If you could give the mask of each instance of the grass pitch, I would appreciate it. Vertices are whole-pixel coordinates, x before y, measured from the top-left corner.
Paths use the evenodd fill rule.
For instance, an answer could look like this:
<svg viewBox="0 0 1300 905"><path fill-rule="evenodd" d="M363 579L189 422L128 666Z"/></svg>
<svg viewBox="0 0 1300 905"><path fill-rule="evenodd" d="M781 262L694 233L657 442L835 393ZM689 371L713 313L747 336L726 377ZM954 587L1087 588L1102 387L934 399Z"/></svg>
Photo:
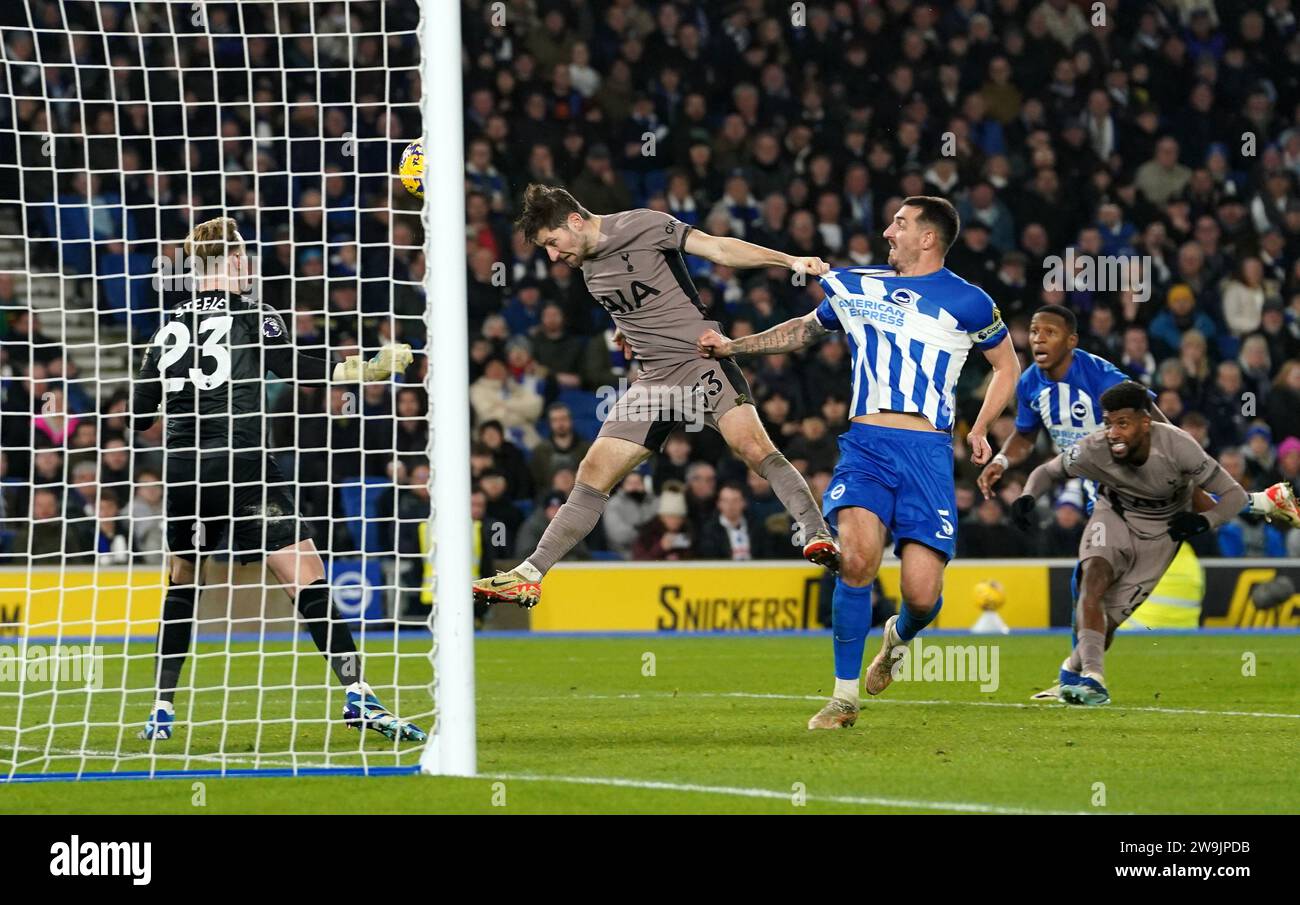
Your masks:
<svg viewBox="0 0 1300 905"><path fill-rule="evenodd" d="M479 773L473 780L411 776L204 779L201 791L192 779L0 785L0 813L543 813L1074 812L1107 813L1297 812L1300 804L1293 763L1300 735L1300 635L1280 633L1198 635L1121 635L1106 660L1113 703L1098 709L1028 703L1028 695L1050 683L1069 643L1065 635L990 637L923 635L928 644L999 646L998 690L982 693L977 682L897 682L880 698L867 700L855 729L812 734L803 727L832 685L829 636L480 637L477 645ZM157 769L331 764L415 765L419 750L346 730L336 719L342 695L300 686L323 681L323 663L307 641L264 658L237 644L229 658L218 646L203 645L195 692L178 697L178 717L192 722L158 749ZM0 696L0 750L23 763L20 773L84 769L117 770L149 769L149 745L133 737L148 709L149 692L27 695L20 723L12 684ZM400 647L367 644L367 675L387 704L428 727L426 642L403 641ZM132 645L127 687L148 687L149 645ZM122 676L109 671L105 688L122 686Z"/></svg>

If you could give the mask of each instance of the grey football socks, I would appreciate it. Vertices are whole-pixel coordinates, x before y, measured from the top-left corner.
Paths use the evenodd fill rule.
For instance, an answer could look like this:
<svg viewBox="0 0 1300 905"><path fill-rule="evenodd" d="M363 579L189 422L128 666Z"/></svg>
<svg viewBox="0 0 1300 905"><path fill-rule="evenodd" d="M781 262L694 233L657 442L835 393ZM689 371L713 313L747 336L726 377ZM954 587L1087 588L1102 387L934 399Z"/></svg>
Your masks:
<svg viewBox="0 0 1300 905"><path fill-rule="evenodd" d="M1079 629L1078 634L1079 640L1076 650L1078 654L1081 666L1080 672L1101 675L1103 671L1103 659L1105 643L1105 633L1087 629Z"/></svg>
<svg viewBox="0 0 1300 905"><path fill-rule="evenodd" d="M591 532L599 520L610 496L582 483L575 483L574 488L567 501L561 506L543 534L534 553L528 557L527 562L543 575Z"/></svg>
<svg viewBox="0 0 1300 905"><path fill-rule="evenodd" d="M828 530L819 506L805 480L781 452L775 450L765 458L754 471L769 482L775 494L796 522L803 526L805 542L815 533Z"/></svg>

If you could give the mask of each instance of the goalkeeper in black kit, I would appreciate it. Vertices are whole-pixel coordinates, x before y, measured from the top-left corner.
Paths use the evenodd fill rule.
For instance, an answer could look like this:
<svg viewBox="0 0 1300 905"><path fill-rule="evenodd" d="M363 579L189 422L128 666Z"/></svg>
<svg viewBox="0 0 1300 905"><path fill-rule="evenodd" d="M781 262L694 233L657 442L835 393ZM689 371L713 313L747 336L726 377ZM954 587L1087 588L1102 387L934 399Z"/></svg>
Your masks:
<svg viewBox="0 0 1300 905"><path fill-rule="evenodd" d="M329 368L329 361L296 351L277 311L233 290L247 269L244 245L232 218L219 218L197 225L185 242L185 257L202 268L192 287L165 293L163 322L149 344L135 385L132 410L135 431L145 431L153 424L163 403L165 434L166 537L170 576L159 630L156 673L157 697L140 737L147 740L169 740L175 728L174 698L191 642L198 591L199 557L215 549L223 534L228 534L230 554L244 564L265 557L268 570L284 587L345 692L344 722L354 729L372 728L391 740L424 741L426 733L386 710L363 680L360 655L348 626L330 600L324 563L298 516L281 471L264 450L264 380L267 370L286 380L351 382L388 380L412 362L409 345L389 344L370 362L354 356Z"/></svg>

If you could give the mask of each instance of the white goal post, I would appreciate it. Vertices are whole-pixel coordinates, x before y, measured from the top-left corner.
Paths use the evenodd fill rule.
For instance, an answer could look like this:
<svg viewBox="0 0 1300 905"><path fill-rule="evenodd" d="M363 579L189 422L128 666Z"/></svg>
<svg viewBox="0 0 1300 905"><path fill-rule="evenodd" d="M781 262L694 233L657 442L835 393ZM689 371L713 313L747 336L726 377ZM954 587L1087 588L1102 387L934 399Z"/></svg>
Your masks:
<svg viewBox="0 0 1300 905"><path fill-rule="evenodd" d="M476 773L476 745L473 616L471 591L470 482L465 456L469 446L467 339L467 279L462 225L465 221L461 24L459 3L450 3L433 14L439 0L421 0L422 100L426 176L423 215L427 267L425 273L426 315L429 319L431 438L434 516L441 524L466 527L436 534L435 551L434 663L437 721L420 764L425 773L468 776Z"/></svg>

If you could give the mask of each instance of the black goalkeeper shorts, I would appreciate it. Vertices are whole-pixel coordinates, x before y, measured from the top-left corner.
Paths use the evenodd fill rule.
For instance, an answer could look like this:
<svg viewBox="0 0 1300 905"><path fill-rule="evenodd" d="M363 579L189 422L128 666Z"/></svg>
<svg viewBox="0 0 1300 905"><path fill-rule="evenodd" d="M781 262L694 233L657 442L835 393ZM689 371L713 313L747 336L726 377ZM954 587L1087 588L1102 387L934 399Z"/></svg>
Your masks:
<svg viewBox="0 0 1300 905"><path fill-rule="evenodd" d="M298 517L290 491L291 486L270 456L248 457L211 456L202 459L169 455L165 465L167 551L190 562L221 547L223 539L229 534L231 556L246 564L312 536Z"/></svg>

